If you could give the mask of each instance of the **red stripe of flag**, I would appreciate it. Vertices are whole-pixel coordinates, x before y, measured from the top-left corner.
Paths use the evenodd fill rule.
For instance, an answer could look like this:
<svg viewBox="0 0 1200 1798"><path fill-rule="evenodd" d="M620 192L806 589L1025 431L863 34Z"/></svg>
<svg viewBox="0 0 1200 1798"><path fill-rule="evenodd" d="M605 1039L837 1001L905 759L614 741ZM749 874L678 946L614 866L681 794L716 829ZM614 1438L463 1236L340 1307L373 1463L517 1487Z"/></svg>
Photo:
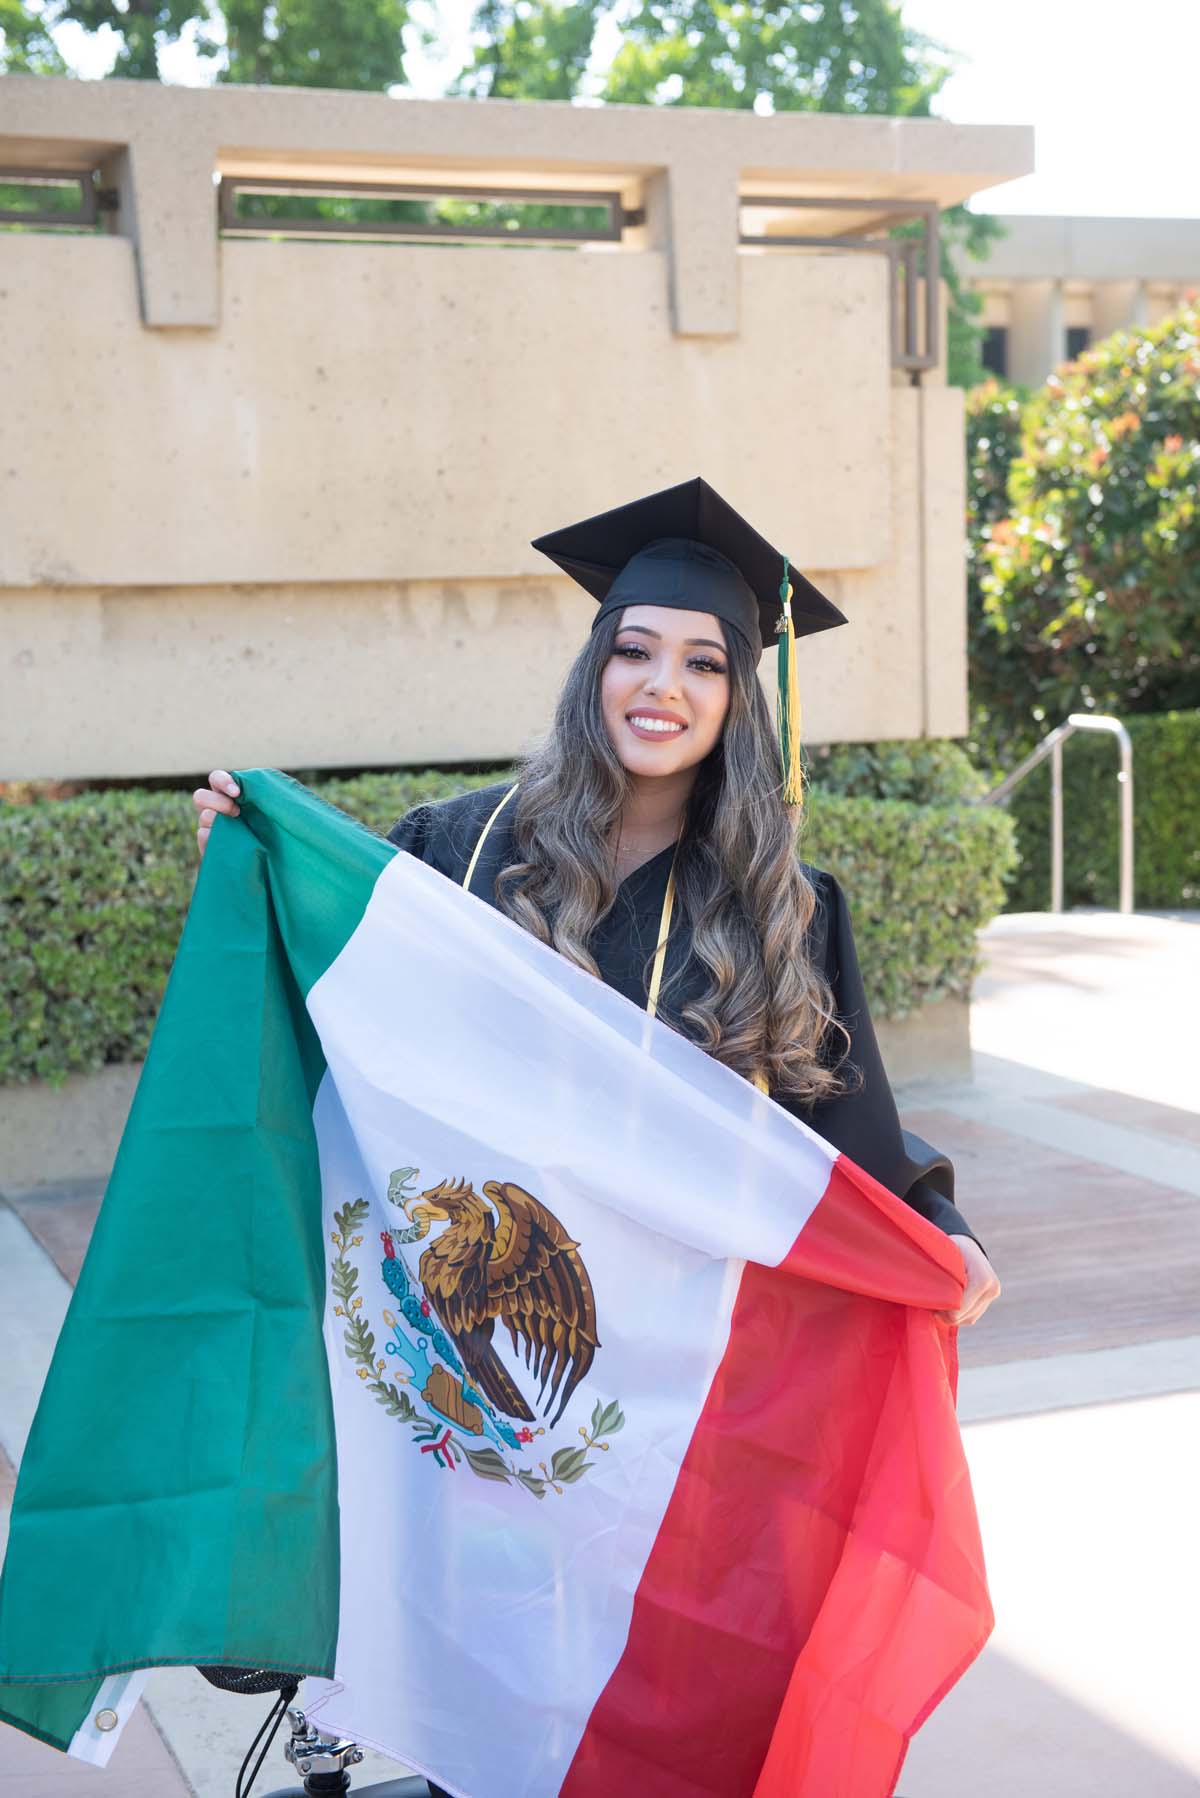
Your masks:
<svg viewBox="0 0 1200 1798"><path fill-rule="evenodd" d="M983 1646L991 1627L981 1545L955 1413L955 1332L933 1315L961 1302L962 1259L945 1236L848 1159L839 1155L819 1204L779 1268L746 1264L733 1313L727 1348L701 1413L636 1594L626 1647L593 1710L561 1791L563 1798L594 1798L618 1790L665 1798L884 1798L892 1791L910 1735Z"/></svg>

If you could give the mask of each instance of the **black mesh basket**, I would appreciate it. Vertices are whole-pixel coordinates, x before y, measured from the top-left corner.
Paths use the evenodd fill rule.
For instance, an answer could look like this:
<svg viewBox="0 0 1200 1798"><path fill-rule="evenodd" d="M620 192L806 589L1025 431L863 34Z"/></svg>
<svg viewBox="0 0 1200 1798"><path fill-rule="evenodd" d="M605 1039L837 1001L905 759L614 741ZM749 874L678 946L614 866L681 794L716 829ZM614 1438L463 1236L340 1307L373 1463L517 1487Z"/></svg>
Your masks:
<svg viewBox="0 0 1200 1798"><path fill-rule="evenodd" d="M295 1676L270 1669L216 1666L200 1666L197 1670L211 1683L220 1689L249 1695L256 1695L287 1690L294 1691L298 1684Z"/></svg>

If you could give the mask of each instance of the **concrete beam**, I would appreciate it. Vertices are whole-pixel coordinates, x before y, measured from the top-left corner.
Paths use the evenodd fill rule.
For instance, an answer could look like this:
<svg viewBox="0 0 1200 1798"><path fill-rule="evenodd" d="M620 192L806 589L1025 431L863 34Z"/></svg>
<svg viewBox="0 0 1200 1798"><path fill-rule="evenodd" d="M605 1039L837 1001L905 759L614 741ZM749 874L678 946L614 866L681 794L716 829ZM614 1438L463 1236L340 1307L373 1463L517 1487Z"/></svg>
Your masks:
<svg viewBox="0 0 1200 1798"><path fill-rule="evenodd" d="M11 76L4 79L0 161L27 166L115 166L122 204L118 227L137 247L143 322L151 327L213 327L218 313L217 246L211 191L213 174L301 169L306 173L456 174L459 180L504 180L506 171L561 187L589 175L648 185L650 207L668 217L663 231L672 256L672 304L676 330L683 335L728 335L737 330L736 192L772 180L784 191L920 196L947 206L1032 168L1032 134L1026 127L961 127L941 121L789 113L763 119L752 112L644 107L577 107L565 103L416 99L320 90L234 88L189 89L126 81L88 82Z"/></svg>
<svg viewBox="0 0 1200 1798"><path fill-rule="evenodd" d="M1200 284L1200 219L996 215L1006 235L992 244L984 261L961 259L962 274L973 284L991 280L1049 280L1098 282L1143 280Z"/></svg>

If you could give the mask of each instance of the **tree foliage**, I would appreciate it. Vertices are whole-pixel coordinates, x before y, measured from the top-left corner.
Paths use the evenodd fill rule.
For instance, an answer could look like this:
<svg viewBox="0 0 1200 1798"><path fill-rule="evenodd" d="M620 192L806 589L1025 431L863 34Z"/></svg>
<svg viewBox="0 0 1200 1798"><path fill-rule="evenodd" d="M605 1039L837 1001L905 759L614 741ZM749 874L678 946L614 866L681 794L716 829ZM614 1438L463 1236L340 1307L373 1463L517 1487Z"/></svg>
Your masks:
<svg viewBox="0 0 1200 1798"><path fill-rule="evenodd" d="M118 49L111 76L161 80L160 52L195 26L197 50L218 62L217 80L227 82L383 90L404 80L403 34L407 20L407 0L221 0L70 0L0 0L0 28L4 33L0 70L59 75L69 72L50 32L71 23L92 34L106 28L114 34Z"/></svg>
<svg viewBox="0 0 1200 1798"><path fill-rule="evenodd" d="M22 0L0 0L0 71L17 74L66 76L69 70L51 35L49 23L43 14L34 10Z"/></svg>
<svg viewBox="0 0 1200 1798"><path fill-rule="evenodd" d="M574 4L558 5L541 0L537 4L509 3L505 0L483 0L473 16L473 43L469 59L451 83L451 92L478 98L512 98L542 100L570 100L582 92L597 26L604 10L598 0L579 0Z"/></svg>
<svg viewBox="0 0 1200 1798"><path fill-rule="evenodd" d="M895 0L790 0L767 6L746 4L741 0L645 0L622 26L622 41L604 82L603 98L614 102L676 104L778 111L814 111L924 116L950 71L931 42L903 25Z"/></svg>
<svg viewBox="0 0 1200 1798"><path fill-rule="evenodd" d="M41 5L28 4L28 0L0 0L0 22L5 26L6 40L3 65L9 72L19 72L11 59L11 42L42 36L60 65L31 68L32 73L66 73L66 68L49 33L63 24L75 24L91 34L107 28L116 36L118 48L111 76L132 79L160 79L159 52L163 44L176 41L190 21L203 14L203 1L191 0L47 0Z"/></svg>
<svg viewBox="0 0 1200 1798"><path fill-rule="evenodd" d="M198 46L204 54L221 59L218 82L374 90L384 90L404 80L403 34L407 20L407 0L276 0L268 6L261 0L222 0L218 19L198 35Z"/></svg>
<svg viewBox="0 0 1200 1798"><path fill-rule="evenodd" d="M1194 303L1151 330L1115 333L1060 369L1023 405L999 388L985 389L973 403L972 477L987 476L972 524L972 693L979 735L1005 747L1010 759L1073 710L1155 713L1200 708L1200 307Z"/></svg>

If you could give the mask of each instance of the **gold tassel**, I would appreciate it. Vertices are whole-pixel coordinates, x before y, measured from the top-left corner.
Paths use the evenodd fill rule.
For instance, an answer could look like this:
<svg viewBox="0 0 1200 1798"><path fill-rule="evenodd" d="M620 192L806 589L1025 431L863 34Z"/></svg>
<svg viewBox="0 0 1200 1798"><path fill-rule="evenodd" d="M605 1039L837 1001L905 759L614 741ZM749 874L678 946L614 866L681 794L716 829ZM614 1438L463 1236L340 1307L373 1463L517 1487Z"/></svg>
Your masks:
<svg viewBox="0 0 1200 1798"><path fill-rule="evenodd" d="M783 577L780 588L780 599L784 609L779 629L777 676L778 682L777 717L783 780L782 799L786 805L803 805L803 772L800 744L800 705L795 647L795 636L791 610L792 589L788 573L788 559L785 554Z"/></svg>

